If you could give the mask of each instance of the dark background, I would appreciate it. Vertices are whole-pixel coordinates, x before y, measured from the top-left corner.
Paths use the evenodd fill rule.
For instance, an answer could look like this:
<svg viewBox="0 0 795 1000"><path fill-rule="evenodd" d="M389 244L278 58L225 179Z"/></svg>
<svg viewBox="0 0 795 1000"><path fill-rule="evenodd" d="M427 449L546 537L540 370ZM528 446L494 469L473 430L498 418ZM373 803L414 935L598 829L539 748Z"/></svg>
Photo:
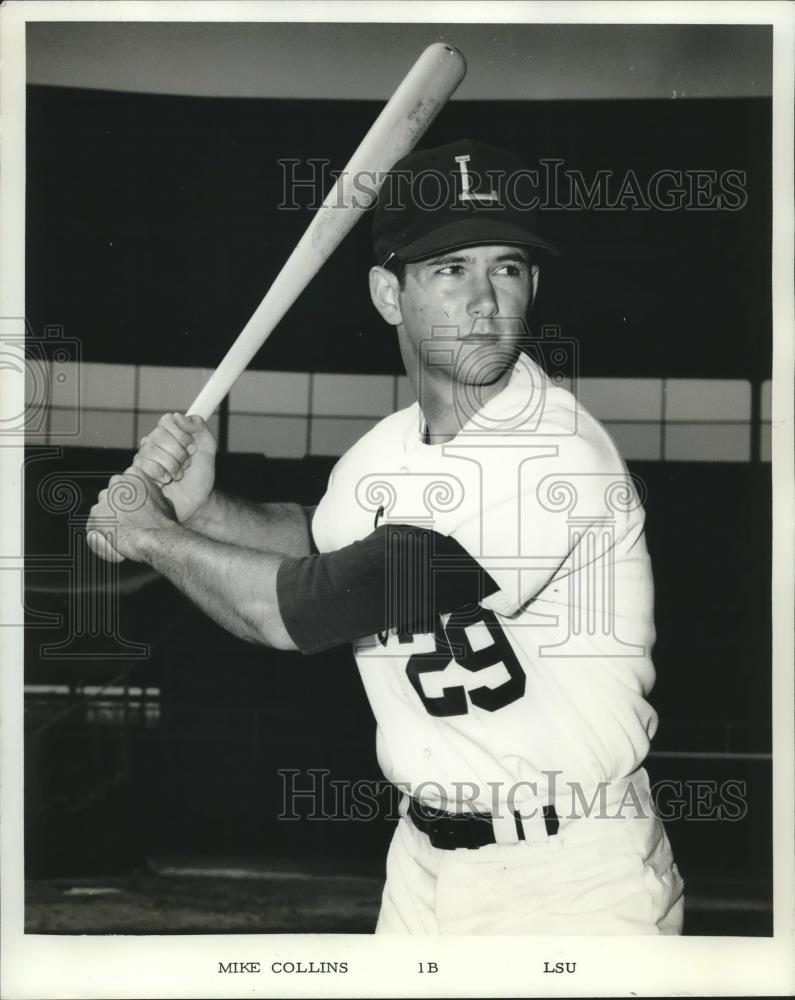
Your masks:
<svg viewBox="0 0 795 1000"><path fill-rule="evenodd" d="M55 321L81 340L84 360L215 367L262 297L311 217L311 212L278 210L285 174L278 159L301 159L297 172L309 177L308 158L326 158L332 171L342 169L378 111L372 102L214 99L110 93L62 88L28 87L27 314L35 329ZM543 269L534 323L553 322L581 343L581 375L766 379L770 374L771 104L766 98L708 100L452 102L424 136L423 145L443 143L465 135L514 149L530 168L555 157L590 180L601 168L614 171L613 193L630 169L644 182L658 170L745 171L748 205L738 211L672 211L548 210L542 220L544 235L564 252ZM254 361L253 368L370 373L402 372L395 341L370 304L365 275L372 263L367 219L342 243Z"/></svg>
<svg viewBox="0 0 795 1000"><path fill-rule="evenodd" d="M122 635L153 647L145 661L47 663L39 650L58 633L36 627L35 613L64 609L63 578L29 569L26 681L67 683L75 692L66 711L41 702L28 704L26 867L31 878L134 871L155 855L204 853L383 859L390 823L276 822L282 799L278 768L327 768L334 779L378 778L373 722L349 651L308 658L253 648L221 632L161 580L130 588L119 609ZM151 96L32 86L28 88L27 313L33 329L55 322L81 341L83 360L215 367L304 229L310 213L275 210L282 177L275 158L326 156L340 169L378 111L370 102L213 99ZM600 168L646 177L660 169L745 170L749 203L739 212L546 211L543 234L564 249L560 259L544 270L534 323L553 322L579 341L582 376L745 378L757 389L771 374L770 229L770 102L764 98L714 100L453 102L427 135L427 145L465 135L515 148L529 165L557 156L589 178ZM758 460L746 463L629 463L647 484L648 542L655 568L658 682L651 699L662 720L655 752L648 765L653 779L746 780L749 812L739 823L678 821L668 828L684 876L708 901L721 898L732 878L756 906L729 917L708 908L691 925L692 933L769 933L771 880L770 677L770 469ZM253 365L282 370L399 373L396 344L369 304L364 276L371 263L367 227L361 223L298 302ZM125 466L129 453L31 447L28 455L26 540L29 554L70 551L70 536L107 474ZM221 482L262 499L319 500L332 460L274 461L262 456L222 456ZM80 685L112 679L161 688L160 724L152 726L128 711L121 725L89 725ZM53 470L93 472L72 512L44 513L36 491L39 480Z"/></svg>

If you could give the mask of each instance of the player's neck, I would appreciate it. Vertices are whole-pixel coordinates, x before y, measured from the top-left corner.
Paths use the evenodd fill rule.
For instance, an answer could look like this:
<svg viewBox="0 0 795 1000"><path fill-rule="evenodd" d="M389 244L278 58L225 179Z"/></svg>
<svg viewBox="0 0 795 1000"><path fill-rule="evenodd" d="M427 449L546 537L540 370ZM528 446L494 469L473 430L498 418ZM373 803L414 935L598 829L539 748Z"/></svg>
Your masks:
<svg viewBox="0 0 795 1000"><path fill-rule="evenodd" d="M478 387L466 386L425 369L420 374L419 383L414 386L425 423L424 443L438 445L450 442L488 401L502 391L509 381L511 372L507 371L494 384Z"/></svg>

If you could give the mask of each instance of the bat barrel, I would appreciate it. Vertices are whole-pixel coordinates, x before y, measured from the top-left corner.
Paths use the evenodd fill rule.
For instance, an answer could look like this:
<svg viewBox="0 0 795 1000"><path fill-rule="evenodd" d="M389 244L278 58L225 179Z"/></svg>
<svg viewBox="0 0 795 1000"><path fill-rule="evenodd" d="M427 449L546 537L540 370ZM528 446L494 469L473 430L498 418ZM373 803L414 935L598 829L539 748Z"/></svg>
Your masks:
<svg viewBox="0 0 795 1000"><path fill-rule="evenodd" d="M356 150L272 285L219 366L201 390L188 412L208 420L270 334L317 272L364 212L372 205L390 169L413 148L464 78L467 66L463 56L456 48L444 43L435 43L425 49L396 90ZM364 189L359 182L365 177L368 183Z"/></svg>

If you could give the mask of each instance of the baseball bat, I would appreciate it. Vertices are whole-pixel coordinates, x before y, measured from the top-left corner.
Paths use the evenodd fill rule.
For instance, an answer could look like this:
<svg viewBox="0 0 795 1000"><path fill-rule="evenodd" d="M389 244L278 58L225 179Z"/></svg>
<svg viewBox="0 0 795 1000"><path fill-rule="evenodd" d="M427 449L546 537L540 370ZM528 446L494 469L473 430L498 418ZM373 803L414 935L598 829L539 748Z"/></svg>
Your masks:
<svg viewBox="0 0 795 1000"><path fill-rule="evenodd" d="M466 72L466 63L461 51L445 43L434 43L423 51L368 131L260 303L217 368L205 384L187 412L208 420L280 321L323 264L374 201L388 171L413 148L462 81ZM109 554L104 538L94 531L88 533L88 544L105 559ZM372 182L364 192L353 180L365 176Z"/></svg>

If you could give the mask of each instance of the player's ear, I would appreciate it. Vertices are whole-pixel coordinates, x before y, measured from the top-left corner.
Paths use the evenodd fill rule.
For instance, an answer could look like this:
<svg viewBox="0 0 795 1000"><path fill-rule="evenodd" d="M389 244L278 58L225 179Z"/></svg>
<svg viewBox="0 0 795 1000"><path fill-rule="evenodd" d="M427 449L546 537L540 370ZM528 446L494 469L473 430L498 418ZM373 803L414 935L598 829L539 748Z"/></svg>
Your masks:
<svg viewBox="0 0 795 1000"><path fill-rule="evenodd" d="M373 266L369 273L369 285L371 298L375 307L387 323L396 327L403 321L399 301L400 286L398 277L392 272L379 266Z"/></svg>

